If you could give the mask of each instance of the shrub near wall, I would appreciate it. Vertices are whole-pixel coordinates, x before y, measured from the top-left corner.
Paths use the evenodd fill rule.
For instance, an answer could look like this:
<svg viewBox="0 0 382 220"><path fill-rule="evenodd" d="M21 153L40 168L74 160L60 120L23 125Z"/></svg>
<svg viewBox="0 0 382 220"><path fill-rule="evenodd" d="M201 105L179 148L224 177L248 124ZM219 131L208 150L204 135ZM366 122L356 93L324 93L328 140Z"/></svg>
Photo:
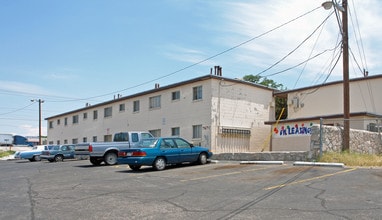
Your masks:
<svg viewBox="0 0 382 220"><path fill-rule="evenodd" d="M364 154L382 154L382 142L380 133L361 130L350 129L350 151L352 152ZM339 152L342 150L343 134L343 128L335 126L322 126L323 131L322 132L323 136L322 139L323 145L322 143L323 152L329 151L330 152ZM313 125L312 129L311 142L311 150L315 151L319 150L320 126L318 125Z"/></svg>

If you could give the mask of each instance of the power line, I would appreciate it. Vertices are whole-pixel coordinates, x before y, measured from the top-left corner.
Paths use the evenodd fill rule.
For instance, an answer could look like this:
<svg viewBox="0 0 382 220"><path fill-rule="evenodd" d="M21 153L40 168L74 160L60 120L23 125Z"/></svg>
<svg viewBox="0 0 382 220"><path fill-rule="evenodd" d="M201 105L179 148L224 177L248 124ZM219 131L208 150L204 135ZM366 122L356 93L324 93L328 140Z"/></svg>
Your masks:
<svg viewBox="0 0 382 220"><path fill-rule="evenodd" d="M259 38L276 30L301 18L321 8L321 6L319 6L309 11L290 20L263 33L251 38L250 39L236 45L223 51L211 56L192 64L170 73L154 79L141 83L131 87L109 93L104 94L90 97L87 98L73 99L58 101L53 101L56 102L64 102L77 101L81 101L98 98L111 95L114 94L119 93L148 84L168 77L176 74L185 70L193 67L224 54L242 46L250 42Z"/></svg>
<svg viewBox="0 0 382 220"><path fill-rule="evenodd" d="M266 72L271 69L275 66L282 62L284 60L292 54L304 44L307 40L311 38L316 31L324 24L325 24L328 19L333 13L333 12L329 14L319 26L315 28L313 32L306 37L300 44L287 54L279 60L267 68L260 72L256 74L258 76L265 72ZM267 76L272 76L277 74L271 74ZM285 72L286 71L281 71L277 73ZM288 70L290 70L289 67ZM309 58L308 60L310 60Z"/></svg>

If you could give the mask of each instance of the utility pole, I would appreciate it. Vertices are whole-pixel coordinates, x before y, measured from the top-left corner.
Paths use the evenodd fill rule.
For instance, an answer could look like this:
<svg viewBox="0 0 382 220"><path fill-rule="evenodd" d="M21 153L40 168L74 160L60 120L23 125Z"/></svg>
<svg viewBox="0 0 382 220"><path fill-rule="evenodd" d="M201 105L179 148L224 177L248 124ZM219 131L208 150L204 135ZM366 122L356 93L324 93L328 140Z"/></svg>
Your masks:
<svg viewBox="0 0 382 220"><path fill-rule="evenodd" d="M33 102L38 102L39 104L39 143L37 144L41 145L42 143L42 123L41 125L42 117L42 111L41 109L42 103L45 101L41 99L36 100L38 99L34 99L30 101Z"/></svg>
<svg viewBox="0 0 382 220"><path fill-rule="evenodd" d="M344 127L343 144L342 151L348 151L350 148L350 94L349 89L350 91L349 84L349 57L348 34L348 16L347 9L348 7L347 0L342 0L342 6L338 5L335 1L327 1L322 4L324 9L329 10L333 6L338 10L342 12L342 27L341 31L342 37L343 64L343 105L344 123Z"/></svg>
<svg viewBox="0 0 382 220"><path fill-rule="evenodd" d="M342 6L344 10L342 12L342 35L343 41L342 39L343 45L343 85L344 117L344 130L343 147L342 151L348 151L350 148L350 94L349 89L350 91L349 84L349 58L348 35L348 25L347 0L343 0L342 2Z"/></svg>

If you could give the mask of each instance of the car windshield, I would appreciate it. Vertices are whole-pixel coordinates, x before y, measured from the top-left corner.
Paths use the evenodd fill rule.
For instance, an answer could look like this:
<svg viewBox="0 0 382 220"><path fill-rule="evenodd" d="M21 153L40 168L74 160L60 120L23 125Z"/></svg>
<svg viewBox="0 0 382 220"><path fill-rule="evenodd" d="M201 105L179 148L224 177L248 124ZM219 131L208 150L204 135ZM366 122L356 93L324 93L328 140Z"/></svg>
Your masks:
<svg viewBox="0 0 382 220"><path fill-rule="evenodd" d="M144 148L153 148L155 147L158 140L157 138L151 138L149 139L142 139L139 145L139 147Z"/></svg>

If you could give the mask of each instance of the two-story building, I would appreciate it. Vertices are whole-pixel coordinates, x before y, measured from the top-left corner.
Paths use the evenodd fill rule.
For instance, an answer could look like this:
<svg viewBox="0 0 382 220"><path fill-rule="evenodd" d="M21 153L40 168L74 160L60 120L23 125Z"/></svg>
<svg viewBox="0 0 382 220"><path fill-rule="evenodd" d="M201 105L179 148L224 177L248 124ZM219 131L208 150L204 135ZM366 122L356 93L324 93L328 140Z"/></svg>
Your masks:
<svg viewBox="0 0 382 220"><path fill-rule="evenodd" d="M274 119L273 89L241 80L225 78L218 74L208 75L173 84L162 87L156 84L154 89L123 97L119 96L115 99L46 118L48 125L48 144L59 144L104 141L111 141L113 134L118 132L140 130L149 131L155 136L180 136L195 144L206 146L216 153L227 152L255 152L263 150L269 150L270 125L264 123Z"/></svg>
<svg viewBox="0 0 382 220"><path fill-rule="evenodd" d="M313 124L319 124L328 125L343 127L344 121L343 81L336 81L320 85L285 91L275 92L274 96L287 99L288 105L287 107L288 115L287 119L278 121L271 120L265 123L272 126L271 151L309 151L310 145L310 130ZM379 96L382 92L382 75L371 76L351 79L349 83L350 111L350 118L349 123L351 129L375 131L381 131L375 128L380 128L382 116L382 102Z"/></svg>

